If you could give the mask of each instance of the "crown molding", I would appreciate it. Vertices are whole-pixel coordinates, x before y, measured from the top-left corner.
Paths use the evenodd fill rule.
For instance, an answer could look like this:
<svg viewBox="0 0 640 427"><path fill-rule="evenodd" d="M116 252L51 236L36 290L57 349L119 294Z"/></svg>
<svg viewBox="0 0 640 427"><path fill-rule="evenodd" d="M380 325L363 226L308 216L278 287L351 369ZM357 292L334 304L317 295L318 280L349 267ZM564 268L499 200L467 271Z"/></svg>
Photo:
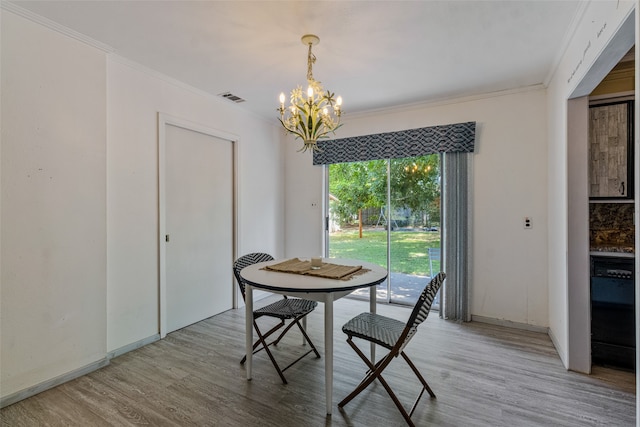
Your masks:
<svg viewBox="0 0 640 427"><path fill-rule="evenodd" d="M107 53L111 53L116 52L114 48L85 35L39 15L16 4L10 1L2 0L4 1L0 1L0 8L3 10L8 11L59 33L74 39Z"/></svg>
<svg viewBox="0 0 640 427"><path fill-rule="evenodd" d="M424 101L409 104L405 104L349 113L348 118L362 118L387 113L393 114L426 108L431 108L454 104L458 104L492 98L506 96L534 91L546 90L546 86L542 84L536 84L527 86L491 92L480 93L457 97L450 97Z"/></svg>
<svg viewBox="0 0 640 427"><path fill-rule="evenodd" d="M587 9L590 2L580 2L578 6L571 22L567 28L567 30L560 44L561 48L558 50L546 77L543 81L544 86L548 87L556 73L570 45L570 44L576 33Z"/></svg>

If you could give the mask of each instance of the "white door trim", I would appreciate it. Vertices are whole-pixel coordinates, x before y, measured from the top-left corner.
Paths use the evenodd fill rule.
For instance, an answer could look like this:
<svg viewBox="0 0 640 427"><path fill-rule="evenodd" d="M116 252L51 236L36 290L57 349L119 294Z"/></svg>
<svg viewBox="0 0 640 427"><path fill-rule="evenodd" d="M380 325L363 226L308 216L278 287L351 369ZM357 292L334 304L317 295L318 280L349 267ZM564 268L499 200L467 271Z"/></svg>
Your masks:
<svg viewBox="0 0 640 427"><path fill-rule="evenodd" d="M165 243L166 229L166 136L165 128L167 124L210 136L226 140L232 143L233 166L232 164L233 194L232 205L233 209L232 218L233 223L232 242L232 259L237 259L237 189L237 158L239 137L233 134L208 127L164 113L158 112L158 218L159 222L158 233L159 285L159 328L160 338L164 338L167 333L166 316L167 312L166 289L166 247ZM237 308L237 291L233 282L229 284L233 290L233 308Z"/></svg>

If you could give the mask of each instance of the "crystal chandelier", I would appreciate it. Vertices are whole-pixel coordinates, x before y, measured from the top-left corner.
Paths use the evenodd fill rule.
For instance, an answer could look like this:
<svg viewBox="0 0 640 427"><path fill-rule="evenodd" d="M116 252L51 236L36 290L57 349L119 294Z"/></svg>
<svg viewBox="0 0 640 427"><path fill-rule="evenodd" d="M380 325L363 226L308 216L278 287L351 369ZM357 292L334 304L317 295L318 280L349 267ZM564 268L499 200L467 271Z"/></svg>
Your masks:
<svg viewBox="0 0 640 427"><path fill-rule="evenodd" d="M293 134L298 138L302 139L304 144L300 151L318 151L317 140L323 138L328 138L329 132L333 133L341 126L340 122L342 98L339 96L334 100L335 94L324 90L319 82L314 79L312 73L312 66L316 59L312 52L312 46L319 43L319 37L312 35L304 35L301 40L303 44L308 45L308 64L307 75L308 87L305 94L301 86L291 91L290 105L285 109L285 96L282 92L279 99L280 103L278 110L280 114L279 120L287 132Z"/></svg>

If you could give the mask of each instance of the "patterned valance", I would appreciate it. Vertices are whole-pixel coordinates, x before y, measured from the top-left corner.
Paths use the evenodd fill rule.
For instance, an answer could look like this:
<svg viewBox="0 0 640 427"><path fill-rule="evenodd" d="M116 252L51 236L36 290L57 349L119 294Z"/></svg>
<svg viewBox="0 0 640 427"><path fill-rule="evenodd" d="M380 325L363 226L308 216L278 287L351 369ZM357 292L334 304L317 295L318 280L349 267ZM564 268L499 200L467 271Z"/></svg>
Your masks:
<svg viewBox="0 0 640 427"><path fill-rule="evenodd" d="M313 164L317 165L372 160L413 157L437 153L452 152L474 152L476 122L461 123L428 127L370 135L328 140L318 141L318 147L320 151L313 152Z"/></svg>

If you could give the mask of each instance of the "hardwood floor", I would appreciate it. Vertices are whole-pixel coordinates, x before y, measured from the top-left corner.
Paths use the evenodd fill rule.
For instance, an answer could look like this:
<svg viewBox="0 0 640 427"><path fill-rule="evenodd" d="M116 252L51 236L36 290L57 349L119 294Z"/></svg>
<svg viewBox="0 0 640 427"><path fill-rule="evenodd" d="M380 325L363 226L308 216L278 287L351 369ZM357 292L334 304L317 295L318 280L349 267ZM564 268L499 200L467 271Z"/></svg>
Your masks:
<svg viewBox="0 0 640 427"><path fill-rule="evenodd" d="M263 352L254 357L254 379L248 382L239 361L244 353L244 310L232 310L170 334L164 339L113 359L109 366L2 409L0 415L3 426L127 426L140 425L163 426L406 426L405 422L380 384L375 384L340 411L336 403L354 388L364 372L364 366L346 343L340 327L350 318L367 309L368 303L343 298L335 304L334 413L326 417L324 397L324 360L308 357L284 373L290 383L284 386ZM424 396L412 418L417 426L635 426L635 375L627 372L597 368L591 376L565 371L547 335L478 323L458 323L440 320L433 312L406 349L436 394L437 400ZM418 391L418 382L404 362L399 358L389 366L385 377L409 407ZM279 360L293 360L302 350L300 334L293 332L274 352ZM321 304L308 320L309 334L323 354L323 310ZM409 309L396 306L379 306L378 313L405 320Z"/></svg>

